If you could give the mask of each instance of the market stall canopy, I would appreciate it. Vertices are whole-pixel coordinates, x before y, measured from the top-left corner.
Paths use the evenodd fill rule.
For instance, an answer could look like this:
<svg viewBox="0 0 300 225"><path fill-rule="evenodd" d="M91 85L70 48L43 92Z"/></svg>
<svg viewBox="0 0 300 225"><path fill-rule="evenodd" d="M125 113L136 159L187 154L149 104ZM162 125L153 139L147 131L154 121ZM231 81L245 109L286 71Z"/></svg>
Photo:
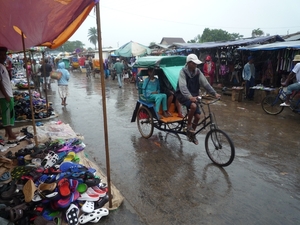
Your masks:
<svg viewBox="0 0 300 225"><path fill-rule="evenodd" d="M300 41L286 41L284 42L278 42L267 44L256 46L250 46L242 47L238 48L238 50L242 50L257 51L266 51L271 50L288 49L300 49Z"/></svg>
<svg viewBox="0 0 300 225"><path fill-rule="evenodd" d="M23 31L25 46L27 48L34 46L45 46L53 49L59 47L70 38L79 27L89 14L90 12L98 1L99 0L30 0L26 1L22 0L11 0L9 1L2 1L0 9L0 19L1 23L0 32L0 46L6 46L11 51L19 51L23 49L21 35Z"/></svg>
<svg viewBox="0 0 300 225"><path fill-rule="evenodd" d="M284 39L278 35L273 35L275 36L269 36L252 38L242 39L237 40L233 41L215 42L195 43L189 43L183 44L181 43L176 45L177 48L186 49L203 49L218 48L222 47L239 46L244 46L248 45L259 44L270 43L278 41L284 41Z"/></svg>
<svg viewBox="0 0 300 225"><path fill-rule="evenodd" d="M137 59L133 66L137 68L158 68L163 69L164 73L175 90L176 90L180 71L184 66L186 63L186 56L148 56L144 57L141 57ZM142 72L142 76L147 75L147 71L140 71Z"/></svg>
<svg viewBox="0 0 300 225"><path fill-rule="evenodd" d="M115 51L115 55L124 57L141 56L148 54L148 55L151 54L151 49L146 46L143 45L136 42L130 41Z"/></svg>

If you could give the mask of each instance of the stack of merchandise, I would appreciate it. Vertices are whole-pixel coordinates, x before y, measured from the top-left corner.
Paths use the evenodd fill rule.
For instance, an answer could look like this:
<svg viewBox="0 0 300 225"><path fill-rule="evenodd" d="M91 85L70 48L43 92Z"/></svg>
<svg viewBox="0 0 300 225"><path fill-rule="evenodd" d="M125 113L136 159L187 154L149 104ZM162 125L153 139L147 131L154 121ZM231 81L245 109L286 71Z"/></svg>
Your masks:
<svg viewBox="0 0 300 225"><path fill-rule="evenodd" d="M96 223L104 216L109 215L109 210L103 207L109 200L107 185L101 181L100 177L96 175L96 169L88 167L80 163L81 159L80 153L85 149L85 145L81 139L75 138L69 139L50 139L46 142L37 146L32 144L24 145L20 144L21 148L14 151L9 151L4 155L0 156L0 224L6 224L10 221L17 225L50 225L67 224L71 225L84 224L89 222ZM30 135L26 127L20 131L25 136Z"/></svg>

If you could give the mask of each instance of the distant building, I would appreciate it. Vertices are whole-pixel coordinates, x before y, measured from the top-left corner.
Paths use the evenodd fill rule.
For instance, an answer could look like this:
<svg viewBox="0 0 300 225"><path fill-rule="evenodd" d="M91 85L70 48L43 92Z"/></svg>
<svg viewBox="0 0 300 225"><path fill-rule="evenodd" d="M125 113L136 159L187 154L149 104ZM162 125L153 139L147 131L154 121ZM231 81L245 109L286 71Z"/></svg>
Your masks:
<svg viewBox="0 0 300 225"><path fill-rule="evenodd" d="M171 45L175 43L187 43L182 39L184 38L180 38L176 37L178 38L168 37L163 37L160 43L162 45Z"/></svg>

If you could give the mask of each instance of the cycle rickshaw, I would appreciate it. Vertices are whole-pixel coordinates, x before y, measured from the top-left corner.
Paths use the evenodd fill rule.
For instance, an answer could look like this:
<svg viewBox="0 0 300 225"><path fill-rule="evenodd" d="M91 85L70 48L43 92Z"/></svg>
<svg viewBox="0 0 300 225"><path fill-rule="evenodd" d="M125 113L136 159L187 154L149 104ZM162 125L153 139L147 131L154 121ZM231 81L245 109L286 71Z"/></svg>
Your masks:
<svg viewBox="0 0 300 225"><path fill-rule="evenodd" d="M169 110L173 116L169 117L160 117L155 110L154 105L155 103L147 100L143 95L142 84L142 79L140 78L139 87L139 98L137 101L132 117L131 122L137 121L138 130L143 137L147 139L151 137L155 128L159 130L185 136L191 141L194 137L186 131L187 125L187 113L183 118L179 117L174 105ZM205 137L205 149L210 159L216 164L223 167L231 164L235 156L235 148L233 143L227 134L218 128L214 115L209 106L220 99L215 99L211 101L207 101L200 97L199 96L197 104L201 109L202 115L196 130L193 135L197 135L207 127L210 128ZM138 59L134 65L134 67L145 69L140 72L139 77L146 75L147 68L154 68L158 77L165 75L175 90L176 90L180 69L186 64L186 56L146 56Z"/></svg>

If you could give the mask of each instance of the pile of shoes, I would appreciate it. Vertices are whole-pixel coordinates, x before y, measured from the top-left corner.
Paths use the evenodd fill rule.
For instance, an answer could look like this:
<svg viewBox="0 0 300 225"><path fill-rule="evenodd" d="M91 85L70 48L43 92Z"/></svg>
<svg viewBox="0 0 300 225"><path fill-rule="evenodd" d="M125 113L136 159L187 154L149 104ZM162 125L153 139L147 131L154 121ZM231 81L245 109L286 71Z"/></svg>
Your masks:
<svg viewBox="0 0 300 225"><path fill-rule="evenodd" d="M89 222L96 223L104 216L109 214L109 210L103 207L109 201L108 191L107 187L96 174L96 169L87 167L79 163L80 159L76 153L84 150L85 146L83 142L76 138L65 140L59 140L49 141L39 146L29 145L16 151L14 155L11 151L4 156L0 158L0 165L4 165L3 170L1 166L0 171L3 171L2 176L3 182L0 188L0 217L17 225L28 225L32 224L37 225L55 225L60 224L64 220L70 225L84 224ZM13 159L17 161L18 165L9 174L5 168L11 169Z"/></svg>
<svg viewBox="0 0 300 225"><path fill-rule="evenodd" d="M28 92L24 92L16 91L12 94L14 94L15 106L15 116L16 120L21 120L32 119L32 115L30 105L30 97ZM40 97L40 95L38 92L34 91L33 93L32 91L32 101L34 113L34 118L36 119L40 119L47 118L54 114L54 110L51 105L50 103L47 110L46 100Z"/></svg>

